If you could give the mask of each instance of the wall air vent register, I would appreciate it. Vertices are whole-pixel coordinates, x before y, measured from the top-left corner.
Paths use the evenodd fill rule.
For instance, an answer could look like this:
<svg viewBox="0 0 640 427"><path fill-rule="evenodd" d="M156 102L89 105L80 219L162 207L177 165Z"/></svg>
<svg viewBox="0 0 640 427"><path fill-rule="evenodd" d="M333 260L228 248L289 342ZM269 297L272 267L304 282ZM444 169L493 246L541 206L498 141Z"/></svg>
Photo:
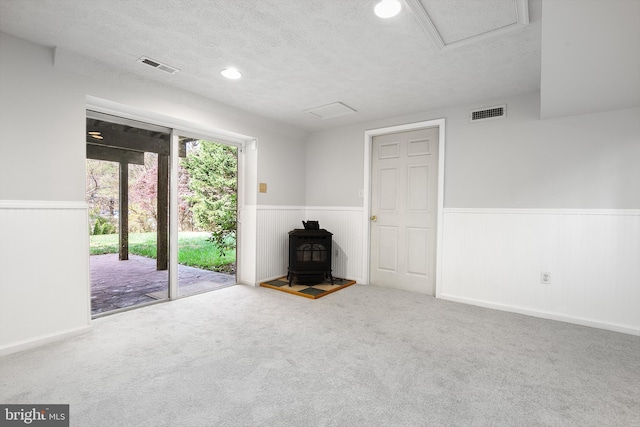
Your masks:
<svg viewBox="0 0 640 427"><path fill-rule="evenodd" d="M483 108L482 109L474 110L470 112L470 122L484 121L487 120L502 118L506 117L506 104L502 105Z"/></svg>

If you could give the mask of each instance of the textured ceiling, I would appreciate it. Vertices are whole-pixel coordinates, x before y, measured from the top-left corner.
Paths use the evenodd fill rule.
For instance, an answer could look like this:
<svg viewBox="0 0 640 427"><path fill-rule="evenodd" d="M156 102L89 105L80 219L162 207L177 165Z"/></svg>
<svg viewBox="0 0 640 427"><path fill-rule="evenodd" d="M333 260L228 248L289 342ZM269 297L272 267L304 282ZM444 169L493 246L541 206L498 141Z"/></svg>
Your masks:
<svg viewBox="0 0 640 427"><path fill-rule="evenodd" d="M540 86L541 0L529 0L530 25L469 42L459 47L441 51L432 44L406 3L398 16L387 20L378 19L373 12L375 0L0 0L0 31L49 47L57 47L144 77L169 84L303 129L314 130L401 115L464 103L483 105L493 99L537 90ZM455 42L512 23L516 0L422 0L442 37ZM323 120L304 111L339 101L356 110L354 114ZM142 55L180 69L180 73L169 75L136 62ZM230 81L220 76L219 70L232 65L243 73L242 80Z"/></svg>

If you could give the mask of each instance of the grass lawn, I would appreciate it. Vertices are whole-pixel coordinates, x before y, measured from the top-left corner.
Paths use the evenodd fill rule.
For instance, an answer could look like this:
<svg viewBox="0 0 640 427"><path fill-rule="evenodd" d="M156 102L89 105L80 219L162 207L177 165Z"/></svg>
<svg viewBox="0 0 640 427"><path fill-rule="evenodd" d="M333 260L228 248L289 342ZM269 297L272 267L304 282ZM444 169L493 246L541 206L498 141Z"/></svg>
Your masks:
<svg viewBox="0 0 640 427"><path fill-rule="evenodd" d="M178 237L178 263L184 265L215 271L228 271L228 265L235 263L235 251L229 251L223 256L215 244L207 240L210 234L206 232L180 232ZM156 232L149 233L129 233L129 253L156 259L157 254L156 249ZM90 235L90 255L96 255L118 252L118 234L110 234L106 235Z"/></svg>

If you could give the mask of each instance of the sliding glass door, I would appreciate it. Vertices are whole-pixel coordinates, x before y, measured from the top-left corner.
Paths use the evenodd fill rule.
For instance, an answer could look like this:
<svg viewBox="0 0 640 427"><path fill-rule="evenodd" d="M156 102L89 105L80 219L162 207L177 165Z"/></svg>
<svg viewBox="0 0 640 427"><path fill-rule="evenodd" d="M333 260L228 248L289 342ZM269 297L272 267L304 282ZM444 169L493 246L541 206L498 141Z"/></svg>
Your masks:
<svg viewBox="0 0 640 427"><path fill-rule="evenodd" d="M177 290L178 296L186 296L230 286L236 283L236 252L238 169L238 151L237 147L202 139L179 137L177 176L177 233L178 241Z"/></svg>
<svg viewBox="0 0 640 427"><path fill-rule="evenodd" d="M170 129L95 112L87 112L87 127L86 146L87 152L86 199L89 207L90 233L90 268L92 315L96 316L168 298L168 178L170 146Z"/></svg>
<svg viewBox="0 0 640 427"><path fill-rule="evenodd" d="M96 315L150 303L227 287L236 283L236 253L239 144L212 140L180 132L173 129L93 111L87 111L87 202L90 208L92 314Z"/></svg>

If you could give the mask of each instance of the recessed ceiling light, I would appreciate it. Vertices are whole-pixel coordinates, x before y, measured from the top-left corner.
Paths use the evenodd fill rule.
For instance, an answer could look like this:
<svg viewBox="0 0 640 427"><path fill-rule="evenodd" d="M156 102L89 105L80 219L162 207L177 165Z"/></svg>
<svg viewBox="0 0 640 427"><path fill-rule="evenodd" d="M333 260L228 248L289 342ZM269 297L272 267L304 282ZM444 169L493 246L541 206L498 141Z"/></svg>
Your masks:
<svg viewBox="0 0 640 427"><path fill-rule="evenodd" d="M239 79L243 76L242 75L237 69L233 68L229 68L222 70L221 73L226 78L234 80Z"/></svg>
<svg viewBox="0 0 640 427"><path fill-rule="evenodd" d="M374 11L377 16L381 18L390 18L396 15L400 12L401 8L401 3L397 0L382 0L375 6Z"/></svg>

